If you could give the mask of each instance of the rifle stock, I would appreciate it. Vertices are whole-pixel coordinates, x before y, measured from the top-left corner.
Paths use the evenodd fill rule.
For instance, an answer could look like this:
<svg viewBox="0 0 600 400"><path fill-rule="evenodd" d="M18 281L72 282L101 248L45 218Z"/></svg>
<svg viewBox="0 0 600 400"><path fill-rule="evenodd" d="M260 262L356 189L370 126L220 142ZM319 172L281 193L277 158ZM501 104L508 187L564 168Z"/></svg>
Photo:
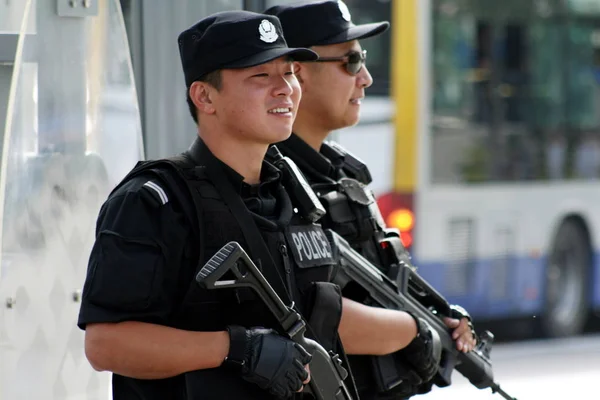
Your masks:
<svg viewBox="0 0 600 400"><path fill-rule="evenodd" d="M435 384L442 387L450 385L452 372L455 368L476 387L480 389L490 388L508 400L516 400L505 393L494 381L490 354L494 335L487 331L481 334L478 346L469 353L463 353L457 350L449 330L443 322L442 317L451 315L450 305L444 297L426 282L410 267L404 263L399 262L391 268L396 279L392 280L379 269L351 247L348 242L332 230L326 230L326 234L336 255L341 263L333 280L342 288L352 282L360 286L368 295L370 301L383 308L408 311L425 320L437 332L443 348L442 355L437 375L434 379ZM385 371L390 381L394 382L394 371Z"/></svg>
<svg viewBox="0 0 600 400"><path fill-rule="evenodd" d="M284 332L280 332L305 348L313 356L310 365L311 380L308 385L304 388L304 392L312 394L316 400L353 400L343 380L349 375L342 365L342 361L337 354L329 353L316 341L304 337L306 324L300 314L291 307L286 306L238 242L229 242L218 251L202 268L196 276L197 284L206 289L231 289L245 287L253 289L280 324ZM229 272L233 275L233 279L220 280Z"/></svg>

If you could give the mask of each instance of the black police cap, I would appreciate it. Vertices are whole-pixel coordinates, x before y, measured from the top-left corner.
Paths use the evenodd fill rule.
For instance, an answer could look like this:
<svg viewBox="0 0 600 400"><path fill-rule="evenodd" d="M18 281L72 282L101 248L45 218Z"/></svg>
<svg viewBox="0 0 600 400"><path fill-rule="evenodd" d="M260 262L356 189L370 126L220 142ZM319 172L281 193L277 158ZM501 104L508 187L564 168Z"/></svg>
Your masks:
<svg viewBox="0 0 600 400"><path fill-rule="evenodd" d="M368 38L384 32L390 27L387 21L382 22L356 25L352 23L350 11L343 1L324 1L276 6L266 9L265 14L275 15L280 19L288 45L295 47L308 47L320 45L328 45Z"/></svg>
<svg viewBox="0 0 600 400"><path fill-rule="evenodd" d="M319 58L315 53L307 49L288 47L278 17L245 11L227 11L214 14L201 20L197 23L181 33L178 38L179 50L186 84L188 88L194 81L211 72L221 69L230 69L250 67L265 63L286 55L297 61L310 61Z"/></svg>

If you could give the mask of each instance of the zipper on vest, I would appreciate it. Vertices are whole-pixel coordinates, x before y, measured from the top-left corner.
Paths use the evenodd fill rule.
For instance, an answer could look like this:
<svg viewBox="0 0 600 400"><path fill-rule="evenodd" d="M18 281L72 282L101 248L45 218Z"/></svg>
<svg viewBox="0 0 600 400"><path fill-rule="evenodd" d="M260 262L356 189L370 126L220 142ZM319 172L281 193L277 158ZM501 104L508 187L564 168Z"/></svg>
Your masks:
<svg viewBox="0 0 600 400"><path fill-rule="evenodd" d="M286 244L283 242L279 242L279 252L281 253L283 261L288 289L290 297L293 300L295 296L295 292L293 289L293 284L291 275L292 273L291 266L289 260L287 248Z"/></svg>

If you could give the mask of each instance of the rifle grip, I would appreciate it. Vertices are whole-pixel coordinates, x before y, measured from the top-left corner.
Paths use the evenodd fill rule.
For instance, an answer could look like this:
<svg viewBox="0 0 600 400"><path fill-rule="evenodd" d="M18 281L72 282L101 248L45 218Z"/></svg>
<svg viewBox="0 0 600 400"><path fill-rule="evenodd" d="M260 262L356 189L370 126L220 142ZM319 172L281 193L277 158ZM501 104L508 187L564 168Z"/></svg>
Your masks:
<svg viewBox="0 0 600 400"><path fill-rule="evenodd" d="M313 340L300 335L293 339L305 348L313 357L309 365L311 376L311 380L306 391L314 396L317 400L321 399L326 400L330 399L351 400L351 397L343 381L348 375L348 371L342 366L342 362L338 355L331 352L328 353L320 344Z"/></svg>

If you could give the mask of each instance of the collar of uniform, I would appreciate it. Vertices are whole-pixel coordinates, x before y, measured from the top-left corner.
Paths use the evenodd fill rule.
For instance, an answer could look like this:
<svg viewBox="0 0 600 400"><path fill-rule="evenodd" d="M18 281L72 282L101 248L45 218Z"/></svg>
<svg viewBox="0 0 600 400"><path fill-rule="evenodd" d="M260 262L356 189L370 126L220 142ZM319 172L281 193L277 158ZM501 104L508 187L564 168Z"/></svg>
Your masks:
<svg viewBox="0 0 600 400"><path fill-rule="evenodd" d="M243 199L254 198L265 200L271 198L275 195L277 187L278 187L281 181L281 172L274 166L268 162L264 161L261 170L260 184L251 185L242 181L240 188L240 193Z"/></svg>
<svg viewBox="0 0 600 400"><path fill-rule="evenodd" d="M281 183L281 177L282 175L280 170L270 163L266 161L263 161L261 171L261 175L260 179L261 181L260 185L261 187L265 186L266 188L273 189Z"/></svg>
<svg viewBox="0 0 600 400"><path fill-rule="evenodd" d="M295 163L300 164L302 170L310 169L314 170L317 174L326 176L333 179L336 179L336 172L334 167L330 160L315 150L297 135L293 133L286 141L277 144L276 146L289 155Z"/></svg>
<svg viewBox="0 0 600 400"><path fill-rule="evenodd" d="M208 168L216 166L221 167L225 172L229 180L238 194L242 195L244 186L246 186L245 191L252 190L248 184L244 182L244 177L215 156L201 138L197 137L188 150L188 152L196 164L200 165L204 165ZM261 170L261 181L258 190L270 190L274 186L280 182L281 174L279 170L269 163L264 160Z"/></svg>

